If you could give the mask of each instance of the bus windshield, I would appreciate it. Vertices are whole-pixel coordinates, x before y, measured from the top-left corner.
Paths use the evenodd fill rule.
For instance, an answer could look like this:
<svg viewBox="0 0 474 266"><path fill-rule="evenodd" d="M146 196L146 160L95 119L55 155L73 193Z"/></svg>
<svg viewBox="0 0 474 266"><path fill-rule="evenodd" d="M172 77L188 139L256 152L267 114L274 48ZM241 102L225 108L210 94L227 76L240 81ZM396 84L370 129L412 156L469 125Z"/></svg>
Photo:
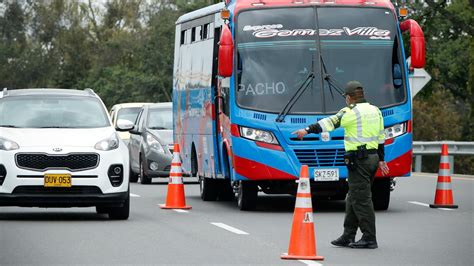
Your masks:
<svg viewBox="0 0 474 266"><path fill-rule="evenodd" d="M377 8L331 7L301 7L243 11L238 17L236 38L237 48L237 102L240 107L267 112L278 113L289 100L311 72L315 72L316 77L291 110L290 114L334 113L345 105L345 100L322 79L320 61L320 55L324 62L327 72L342 88L348 81L357 80L364 84L366 97L369 102L380 107L385 107L402 103L406 97L401 60L397 35L396 21L392 12L387 9ZM319 32L319 38L315 33Z"/></svg>

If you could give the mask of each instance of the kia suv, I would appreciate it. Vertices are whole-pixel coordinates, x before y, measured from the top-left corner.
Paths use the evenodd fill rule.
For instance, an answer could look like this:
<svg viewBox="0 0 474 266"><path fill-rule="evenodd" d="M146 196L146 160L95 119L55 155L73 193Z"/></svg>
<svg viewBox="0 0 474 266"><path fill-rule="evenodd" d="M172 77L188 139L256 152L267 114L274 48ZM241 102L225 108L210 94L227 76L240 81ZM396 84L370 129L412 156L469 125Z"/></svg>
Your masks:
<svg viewBox="0 0 474 266"><path fill-rule="evenodd" d="M103 102L92 90L37 89L9 90L4 89L0 94L0 206L49 207L88 207L95 206L98 213L108 214L110 219L129 219L129 156L127 148L112 125ZM117 129L126 131L133 128L133 123L124 120L118 122Z"/></svg>

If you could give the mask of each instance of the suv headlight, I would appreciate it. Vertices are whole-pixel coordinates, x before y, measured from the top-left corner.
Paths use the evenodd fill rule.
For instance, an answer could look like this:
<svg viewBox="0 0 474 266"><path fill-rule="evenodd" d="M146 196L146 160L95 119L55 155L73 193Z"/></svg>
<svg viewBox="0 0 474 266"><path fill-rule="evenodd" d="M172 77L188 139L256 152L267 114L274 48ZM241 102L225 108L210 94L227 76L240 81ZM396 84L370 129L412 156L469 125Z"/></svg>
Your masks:
<svg viewBox="0 0 474 266"><path fill-rule="evenodd" d="M98 142L99 143L95 144L94 148L98 150L107 151L117 149L119 146L119 139L116 132L110 136L110 137Z"/></svg>
<svg viewBox="0 0 474 266"><path fill-rule="evenodd" d="M391 139L397 137L406 133L407 127L406 128L406 123L400 123L402 124L398 124L385 128L385 139Z"/></svg>
<svg viewBox="0 0 474 266"><path fill-rule="evenodd" d="M241 136L248 139L272 144L279 144L278 141L272 132L256 129L245 127L240 127Z"/></svg>
<svg viewBox="0 0 474 266"><path fill-rule="evenodd" d="M161 153L163 153L165 152L162 146L159 142L155 137L148 133L146 136L146 141L149 146L153 149Z"/></svg>
<svg viewBox="0 0 474 266"><path fill-rule="evenodd" d="M0 138L0 150L11 151L11 150L15 150L19 149L19 145L15 142L4 138Z"/></svg>

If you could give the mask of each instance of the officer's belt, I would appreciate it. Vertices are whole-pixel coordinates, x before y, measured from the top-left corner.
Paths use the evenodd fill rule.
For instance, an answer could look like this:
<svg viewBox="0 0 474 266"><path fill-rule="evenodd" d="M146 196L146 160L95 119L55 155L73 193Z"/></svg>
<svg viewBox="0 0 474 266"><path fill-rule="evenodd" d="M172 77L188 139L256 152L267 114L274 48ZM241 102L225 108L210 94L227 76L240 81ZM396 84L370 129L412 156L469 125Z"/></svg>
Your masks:
<svg viewBox="0 0 474 266"><path fill-rule="evenodd" d="M377 151L379 150L375 149L368 149L367 152L367 154L376 154L378 153ZM347 151L347 153L357 153L357 150L350 150L352 151Z"/></svg>

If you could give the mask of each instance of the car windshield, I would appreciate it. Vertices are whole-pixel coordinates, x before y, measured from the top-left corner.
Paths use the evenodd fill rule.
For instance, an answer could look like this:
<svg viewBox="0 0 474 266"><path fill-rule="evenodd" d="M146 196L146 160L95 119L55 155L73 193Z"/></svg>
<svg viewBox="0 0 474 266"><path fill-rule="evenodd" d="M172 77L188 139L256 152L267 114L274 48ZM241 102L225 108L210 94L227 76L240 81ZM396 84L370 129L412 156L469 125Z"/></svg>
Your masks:
<svg viewBox="0 0 474 266"><path fill-rule="evenodd" d="M173 121L172 110L168 108L153 108L149 110L147 126L150 129L163 129L172 130L173 128Z"/></svg>
<svg viewBox="0 0 474 266"><path fill-rule="evenodd" d="M239 14L237 20L237 102L240 107L250 109L276 113L281 110L308 76L314 69L315 77L289 113L301 114L322 113L332 113L345 106L345 100L322 79L320 61L320 55L325 64L327 72L342 88L347 81L358 80L364 85L367 100L373 104L383 107L405 102L406 93L403 85L395 17L390 10L379 8L328 7L326 8L304 7L305 8L253 10L244 11Z"/></svg>
<svg viewBox="0 0 474 266"><path fill-rule="evenodd" d="M129 107L125 108L122 108L118 111L117 120L120 119L128 120L132 122L135 122L141 109L141 107Z"/></svg>
<svg viewBox="0 0 474 266"><path fill-rule="evenodd" d="M0 99L0 127L33 128L97 128L111 126L105 109L99 100L91 97L75 96L39 95L33 96L13 96Z"/></svg>

